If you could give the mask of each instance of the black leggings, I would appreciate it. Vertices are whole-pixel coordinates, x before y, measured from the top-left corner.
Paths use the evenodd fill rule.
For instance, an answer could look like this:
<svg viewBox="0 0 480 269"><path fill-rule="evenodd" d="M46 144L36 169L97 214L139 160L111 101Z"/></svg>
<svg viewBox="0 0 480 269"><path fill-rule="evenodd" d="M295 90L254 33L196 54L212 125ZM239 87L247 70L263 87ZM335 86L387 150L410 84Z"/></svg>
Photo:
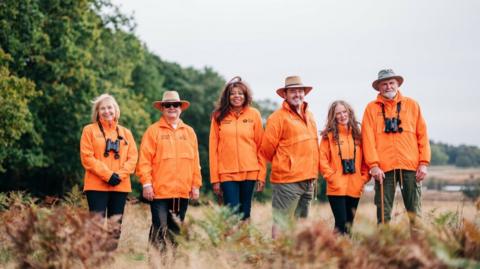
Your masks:
<svg viewBox="0 0 480 269"><path fill-rule="evenodd" d="M150 203L152 219L152 224L149 235L149 242L161 251L164 251L167 243L175 244L174 235L179 234L180 232L180 227L177 221L183 222L188 206L188 199L184 198L171 198L167 199L155 199Z"/></svg>
<svg viewBox="0 0 480 269"><path fill-rule="evenodd" d="M335 219L335 228L338 232L342 234L346 234L350 232L353 222L357 206L358 206L359 198L356 198L348 196L327 196Z"/></svg>
<svg viewBox="0 0 480 269"><path fill-rule="evenodd" d="M118 240L120 239L122 218L124 211L126 200L128 193L124 192L93 191L86 191L87 200L90 213L91 212L98 213L103 216L107 215L108 218L115 215L119 215L121 216L118 221L120 225L118 230L116 229L112 231L115 239L117 239L115 245L112 246L112 250L117 248Z"/></svg>
<svg viewBox="0 0 480 269"><path fill-rule="evenodd" d="M110 217L114 215L123 215L127 196L128 193L124 192L119 192L97 191L86 191L87 198L89 210L91 212L97 212L103 215L107 214L107 217Z"/></svg>

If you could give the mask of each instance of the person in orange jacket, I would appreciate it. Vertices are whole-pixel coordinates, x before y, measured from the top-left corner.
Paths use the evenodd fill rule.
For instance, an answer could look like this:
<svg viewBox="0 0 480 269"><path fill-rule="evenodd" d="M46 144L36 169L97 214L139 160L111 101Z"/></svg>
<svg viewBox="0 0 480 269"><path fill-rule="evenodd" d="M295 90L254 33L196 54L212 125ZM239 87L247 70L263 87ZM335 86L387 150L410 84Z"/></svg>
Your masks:
<svg viewBox="0 0 480 269"><path fill-rule="evenodd" d="M365 184L370 178L368 174L368 169L363 161L361 142L360 124L356 120L355 114L351 106L345 101L339 100L332 103L329 108L325 128L321 133L322 137L320 148L320 171L327 183L327 195L335 220L335 229L341 234L345 234L349 233L354 220L356 209Z"/></svg>
<svg viewBox="0 0 480 269"><path fill-rule="evenodd" d="M130 130L118 124L120 116L120 109L114 97L108 94L102 94L93 100L91 123L85 126L83 129L80 142L80 152L81 162L85 170L84 183L84 192L86 193L88 205L91 212L97 212L103 215L106 213L109 218L115 215L120 215L119 223L121 223L127 196L131 189L130 175L134 172L138 156L136 144ZM114 231L117 239L120 237L120 230Z"/></svg>
<svg viewBox="0 0 480 269"><path fill-rule="evenodd" d="M318 176L319 158L319 152L317 128L313 115L308 109L308 104L303 99L312 89L312 87L303 85L300 76L290 76L285 79L285 86L275 92L284 99L281 108L270 115L268 119L260 150L263 157L268 161L272 163L270 180L272 184L272 203L273 215L272 238L277 238L282 224L285 217L294 217L307 218L311 201L314 195L314 184Z"/></svg>
<svg viewBox="0 0 480 269"><path fill-rule="evenodd" d="M233 208L242 215L242 220L250 219L251 203L255 184L258 184L257 191L263 191L266 173L266 167L264 159L258 153L263 134L262 119L259 111L251 106L252 100L251 92L248 86L238 75L228 82L223 89L216 107L212 114L209 143L210 180L214 191L217 195L222 196L225 204Z"/></svg>
<svg viewBox="0 0 480 269"><path fill-rule="evenodd" d="M189 198L195 200L199 199L199 189L202 183L199 158L197 137L193 129L180 119L180 114L189 107L190 103L180 99L178 92L174 91L165 91L162 100L153 103L154 107L162 112L162 117L148 128L144 134L141 143L139 161L137 167L137 174L143 187L143 197L150 201L152 224L149 235L149 242L163 251L168 243L174 243L172 234L179 234L180 228L175 221L176 217L183 222L188 206Z"/></svg>
<svg viewBox="0 0 480 269"><path fill-rule="evenodd" d="M406 209L412 221L421 211L421 183L427 174L427 167L430 162L431 153L426 124L421 112L419 104L411 98L402 95L399 88L404 81L403 77L396 75L392 69L383 69L378 74L378 78L372 83L372 87L379 92L376 99L368 104L365 110L362 123L362 138L365 160L370 170L370 174L375 178L375 203L377 207L377 219L379 223L390 220L392 207L397 183L399 184ZM384 190L384 196L381 198L382 186ZM381 211L382 203L385 210Z"/></svg>

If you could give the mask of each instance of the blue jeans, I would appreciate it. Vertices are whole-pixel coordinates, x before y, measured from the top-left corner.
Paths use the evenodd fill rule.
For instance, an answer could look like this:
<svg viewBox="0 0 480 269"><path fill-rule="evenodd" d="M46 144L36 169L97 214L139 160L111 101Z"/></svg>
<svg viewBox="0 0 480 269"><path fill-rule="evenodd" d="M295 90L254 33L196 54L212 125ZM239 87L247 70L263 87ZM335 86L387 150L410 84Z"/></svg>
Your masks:
<svg viewBox="0 0 480 269"><path fill-rule="evenodd" d="M235 209L235 212L241 214L243 220L250 218L251 207L251 203L256 180L246 180L244 181L227 181L221 183L221 188L223 193L223 197L225 205Z"/></svg>

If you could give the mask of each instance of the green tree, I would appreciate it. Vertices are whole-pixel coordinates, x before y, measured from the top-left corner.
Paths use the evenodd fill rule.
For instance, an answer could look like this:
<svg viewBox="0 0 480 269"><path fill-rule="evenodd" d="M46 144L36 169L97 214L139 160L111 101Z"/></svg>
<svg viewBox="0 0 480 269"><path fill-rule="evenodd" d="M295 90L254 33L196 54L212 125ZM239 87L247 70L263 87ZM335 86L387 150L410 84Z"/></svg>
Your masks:
<svg viewBox="0 0 480 269"><path fill-rule="evenodd" d="M445 151L444 148L437 144L431 143L431 164L434 165L445 165L448 163L449 159L449 157Z"/></svg>
<svg viewBox="0 0 480 269"><path fill-rule="evenodd" d="M24 78L19 78L10 74L8 64L12 58L0 48L0 126L3 126L0 130L0 172L6 172L3 166L3 162L10 152L19 149L13 149L17 142L24 134L33 132L32 116L28 108L29 101L39 93L35 91L34 83Z"/></svg>

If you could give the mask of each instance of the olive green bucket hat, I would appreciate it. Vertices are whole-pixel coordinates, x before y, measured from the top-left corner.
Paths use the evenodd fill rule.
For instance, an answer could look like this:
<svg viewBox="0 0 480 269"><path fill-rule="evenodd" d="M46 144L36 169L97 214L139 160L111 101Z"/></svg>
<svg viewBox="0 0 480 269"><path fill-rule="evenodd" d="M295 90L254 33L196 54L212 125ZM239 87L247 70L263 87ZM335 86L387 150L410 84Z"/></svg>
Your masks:
<svg viewBox="0 0 480 269"><path fill-rule="evenodd" d="M404 80L402 76L396 75L394 71L391 69L383 69L378 72L378 79L373 82L372 85L373 88L378 91L378 85L381 81L389 79L396 79L398 82L399 86L401 86Z"/></svg>

